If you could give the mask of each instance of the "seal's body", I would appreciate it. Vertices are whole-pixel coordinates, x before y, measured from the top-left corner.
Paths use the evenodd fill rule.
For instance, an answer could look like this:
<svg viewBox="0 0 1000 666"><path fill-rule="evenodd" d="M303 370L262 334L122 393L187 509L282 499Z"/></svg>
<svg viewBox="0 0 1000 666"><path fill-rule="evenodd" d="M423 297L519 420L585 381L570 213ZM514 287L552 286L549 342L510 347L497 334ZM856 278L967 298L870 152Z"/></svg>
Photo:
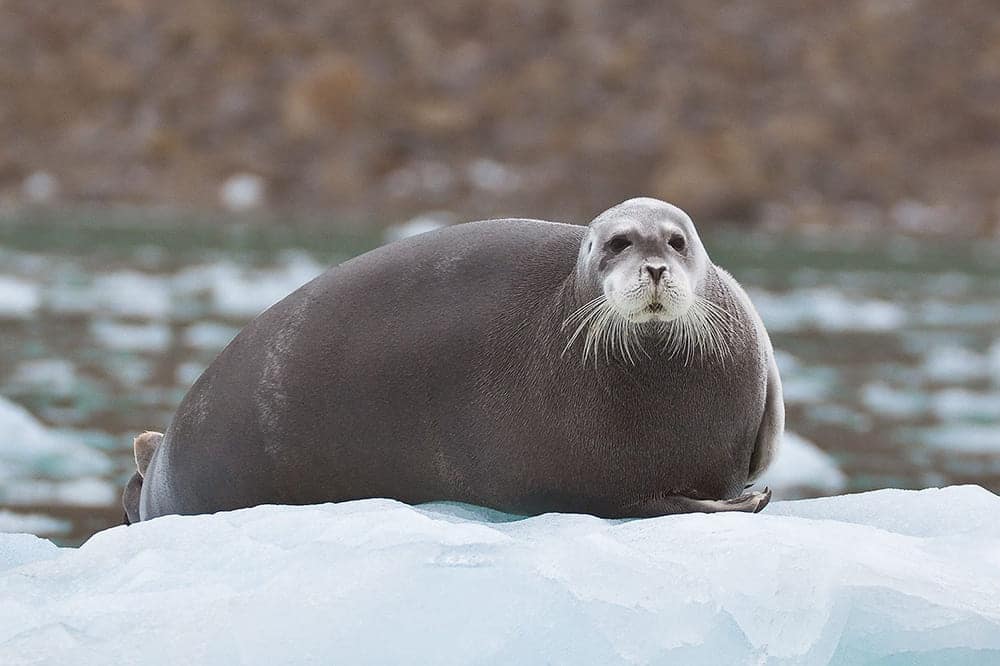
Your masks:
<svg viewBox="0 0 1000 666"><path fill-rule="evenodd" d="M267 503L303 504L386 496L410 503L452 499L525 515L558 510L607 516L641 516L684 511L759 510L769 497L758 493L737 497L769 462L784 423L779 383L768 338L745 294L732 278L709 262L691 224L685 250L705 256L696 266L660 257L669 240L649 231L662 227L670 237L678 209L652 200L633 200L618 207L617 225L638 230L627 248L614 252L596 219L591 228L529 220L501 220L464 224L390 244L334 267L260 315L235 338L191 388L161 441L157 436L145 452L136 444L141 490L132 481L125 502L129 520L234 509ZM712 314L687 333L668 296L680 292L670 275L688 280L693 299L707 302ZM638 292L642 311L624 313L610 296ZM612 282L641 271L620 293ZM651 217L652 225L628 217Z"/></svg>

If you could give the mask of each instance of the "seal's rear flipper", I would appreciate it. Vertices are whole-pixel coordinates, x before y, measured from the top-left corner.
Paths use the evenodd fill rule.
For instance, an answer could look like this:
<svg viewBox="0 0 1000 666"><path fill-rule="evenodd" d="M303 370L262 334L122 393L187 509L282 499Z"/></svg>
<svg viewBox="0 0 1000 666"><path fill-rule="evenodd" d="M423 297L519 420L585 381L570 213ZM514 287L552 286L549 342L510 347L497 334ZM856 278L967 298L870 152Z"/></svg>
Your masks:
<svg viewBox="0 0 1000 666"><path fill-rule="evenodd" d="M161 433L150 431L143 433L134 439L134 456L139 476L144 477L150 461L152 458L163 437Z"/></svg>
<svg viewBox="0 0 1000 666"><path fill-rule="evenodd" d="M736 498L720 500L711 500L697 499L681 496L668 496L657 498L640 503L629 508L628 513L629 517L652 517L684 513L749 512L758 513L769 503L772 494L769 488L765 487L763 491L756 491L748 493Z"/></svg>
<svg viewBox="0 0 1000 666"><path fill-rule="evenodd" d="M154 454L162 439L163 435L157 432L147 431L135 438L133 444L134 454L137 470L132 476L123 491L122 502L125 513L124 524L130 524L139 522L139 502L144 475Z"/></svg>

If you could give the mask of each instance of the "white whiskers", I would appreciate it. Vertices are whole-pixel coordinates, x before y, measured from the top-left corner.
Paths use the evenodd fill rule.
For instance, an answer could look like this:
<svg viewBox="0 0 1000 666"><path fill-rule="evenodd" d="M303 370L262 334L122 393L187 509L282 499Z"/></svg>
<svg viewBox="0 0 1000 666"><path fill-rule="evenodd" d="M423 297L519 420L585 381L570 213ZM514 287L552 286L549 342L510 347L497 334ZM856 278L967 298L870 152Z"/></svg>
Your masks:
<svg viewBox="0 0 1000 666"><path fill-rule="evenodd" d="M664 340L663 351L673 357L680 356L687 366L698 353L716 355L724 361L733 358L733 352L729 341L732 337L732 329L735 322L734 316L724 309L702 297L696 295L694 300L684 315L675 320L660 325Z"/></svg>
<svg viewBox="0 0 1000 666"><path fill-rule="evenodd" d="M635 366L641 354L649 357L641 342L641 334L651 331L663 341L663 351L671 357L681 357L687 366L699 355L716 355L724 361L734 356L730 341L733 336L734 316L724 309L697 295L683 316L669 322L655 323L637 323L619 314L603 294L579 308L567 317L562 324L562 331L572 331L562 353L563 357L581 336L583 345L582 356L585 365L593 355L595 366L602 355L607 364L614 357Z"/></svg>
<svg viewBox="0 0 1000 666"><path fill-rule="evenodd" d="M634 364L638 353L642 349L637 336L637 326L619 315L603 294L585 304L566 318L561 326L564 331L576 325L562 353L564 355L583 333L583 360L586 365L592 354L596 364L603 350L604 361L609 363L613 355Z"/></svg>

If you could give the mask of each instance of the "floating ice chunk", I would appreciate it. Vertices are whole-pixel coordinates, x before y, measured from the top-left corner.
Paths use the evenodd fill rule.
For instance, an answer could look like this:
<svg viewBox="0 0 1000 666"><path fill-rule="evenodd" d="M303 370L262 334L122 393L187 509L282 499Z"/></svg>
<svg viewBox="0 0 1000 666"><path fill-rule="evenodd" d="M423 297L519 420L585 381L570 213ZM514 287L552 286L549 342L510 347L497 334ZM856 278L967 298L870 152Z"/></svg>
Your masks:
<svg viewBox="0 0 1000 666"><path fill-rule="evenodd" d="M118 316L163 319L171 313L171 296L169 282L167 278L131 271L119 271L96 277L90 287L94 295L92 301L94 309Z"/></svg>
<svg viewBox="0 0 1000 666"><path fill-rule="evenodd" d="M436 211L419 215L401 224L390 226L385 230L384 235L386 242L390 242L432 231L454 223L456 219L453 213L445 211Z"/></svg>
<svg viewBox="0 0 1000 666"><path fill-rule="evenodd" d="M219 315L243 320L252 318L317 276L327 268L304 253L286 253L282 265L268 269L248 269L229 262L192 267L182 271L175 276L174 283L179 292L191 294L207 293Z"/></svg>
<svg viewBox="0 0 1000 666"><path fill-rule="evenodd" d="M1000 323L1000 302L952 303L954 302L928 301L920 304L916 313L915 318L919 323L930 326L967 327L994 325Z"/></svg>
<svg viewBox="0 0 1000 666"><path fill-rule="evenodd" d="M44 304L47 309L60 313L87 314L97 313L107 315L151 319L165 319L171 314L173 307L170 276L147 273L130 270L122 270L99 275L90 279L76 269L47 287L44 297Z"/></svg>
<svg viewBox="0 0 1000 666"><path fill-rule="evenodd" d="M47 394L59 396L69 396L75 389L79 380L77 376L75 365L67 359L55 358L48 358L25 361L18 364L10 380L11 384L43 388Z"/></svg>
<svg viewBox="0 0 1000 666"><path fill-rule="evenodd" d="M946 206L932 205L915 199L902 199L892 206L889 213L891 219L900 228L909 231L943 233L955 227L963 217L954 210Z"/></svg>
<svg viewBox="0 0 1000 666"><path fill-rule="evenodd" d="M828 398L836 383L836 371L831 368L815 368L782 374L782 387L784 401L788 404L818 403Z"/></svg>
<svg viewBox="0 0 1000 666"><path fill-rule="evenodd" d="M817 404L812 404L807 408L806 413L809 419L818 423L850 428L858 432L868 431L872 426L872 417L868 414L851 406L843 405L830 402L824 402Z"/></svg>
<svg viewBox="0 0 1000 666"><path fill-rule="evenodd" d="M6 480L0 487L0 504L7 498L14 479L20 478L31 479L37 476L46 476L56 478L107 472L110 468L110 463L104 454L58 433L52 432L39 422L22 406L0 397L0 480Z"/></svg>
<svg viewBox="0 0 1000 666"><path fill-rule="evenodd" d="M41 300L39 286L31 282L15 277L0 275L0 319L21 319L31 317L39 307Z"/></svg>
<svg viewBox="0 0 1000 666"><path fill-rule="evenodd" d="M239 331L232 326L208 321L204 321L190 325L184 332L184 341L187 346L195 348L215 351L220 350L228 344Z"/></svg>
<svg viewBox="0 0 1000 666"><path fill-rule="evenodd" d="M890 301L856 297L830 288L807 288L779 294L756 289L750 289L751 299L769 330L790 331L817 328L823 330L850 331L890 331L904 325L907 319L906 311L898 304Z"/></svg>
<svg viewBox="0 0 1000 666"><path fill-rule="evenodd" d="M907 418L915 416L928 409L926 395L922 392L898 390L883 382L873 382L864 386L861 392L862 402L870 409L875 412L899 418Z"/></svg>
<svg viewBox="0 0 1000 666"><path fill-rule="evenodd" d="M1000 523L1000 498L974 486L927 491L888 491L772 505L763 514L700 514L631 521L607 521L580 515L550 514L534 518L484 521L475 508L437 505L413 508L386 499L304 507L265 507L209 516L169 517L99 533L79 549L58 549L26 536L0 535L0 627L0 662L99 663L118 661L168 664L197 662L269 664L316 660L333 663L682 663L686 664L995 663L1000 656Z"/></svg>
<svg viewBox="0 0 1000 666"><path fill-rule="evenodd" d="M175 381L182 386L189 386L193 384L207 368L203 363L190 362L186 362L178 365L175 371Z"/></svg>
<svg viewBox="0 0 1000 666"><path fill-rule="evenodd" d="M837 380L836 372L833 368L803 366L799 359L784 350L774 349L774 355L782 379L783 397L786 403L812 403L820 401L828 397Z"/></svg>
<svg viewBox="0 0 1000 666"><path fill-rule="evenodd" d="M397 169L389 173L383 181L383 186L389 197L398 198L423 195L427 193L436 194L441 194L453 188L455 181L455 175L452 169L447 165L439 162L424 160Z"/></svg>
<svg viewBox="0 0 1000 666"><path fill-rule="evenodd" d="M988 363L995 384L1000 385L1000 338L998 338L991 346L988 352Z"/></svg>
<svg viewBox="0 0 1000 666"><path fill-rule="evenodd" d="M801 365L799 359L792 354L784 350L775 348L774 351L774 357L780 372L782 375L799 369L800 365Z"/></svg>
<svg viewBox="0 0 1000 666"><path fill-rule="evenodd" d="M263 202L265 191L265 182L259 175L248 173L238 173L229 177L222 185L219 192L220 201L224 207L231 211L240 212L259 207Z"/></svg>
<svg viewBox="0 0 1000 666"><path fill-rule="evenodd" d="M0 490L0 501L12 506L38 505L47 504L74 506L105 507L115 504L120 496L121 488L104 479L93 477L87 477L71 480L50 480L30 478L6 482Z"/></svg>
<svg viewBox="0 0 1000 666"><path fill-rule="evenodd" d="M1000 425L992 424L957 423L938 426L905 430L898 437L902 440L914 440L930 448L965 454L995 454L1000 452Z"/></svg>
<svg viewBox="0 0 1000 666"><path fill-rule="evenodd" d="M148 387L141 386L149 380L153 372L153 362L130 354L116 358L113 363L108 364L106 371L117 379L120 384L127 387L133 398ZM133 351L155 351L161 348L156 344L148 347L142 337L137 336L135 340L120 339L116 341L118 349ZM160 327L155 327L148 330L153 331Z"/></svg>
<svg viewBox="0 0 1000 666"><path fill-rule="evenodd" d="M160 352L166 350L170 343L171 333L170 328L166 324L154 322L139 324L126 323L103 319L92 321L91 328L91 334L96 341L107 348L124 351L143 351Z"/></svg>
<svg viewBox="0 0 1000 666"><path fill-rule="evenodd" d="M473 161L467 168L467 175L470 182L476 189L500 193L516 190L521 185L521 177L513 168L491 159L480 158Z"/></svg>
<svg viewBox="0 0 1000 666"><path fill-rule="evenodd" d="M18 513L6 510L0 509L0 533L28 533L40 535L53 535L64 534L70 530L71 524L67 521L42 514L34 513ZM3 569L2 558L0 555L0 569Z"/></svg>
<svg viewBox="0 0 1000 666"><path fill-rule="evenodd" d="M26 200L33 203L49 203L59 194L59 183L55 176L48 172L44 171L35 171L25 178L22 184L22 192Z"/></svg>
<svg viewBox="0 0 1000 666"><path fill-rule="evenodd" d="M990 420L1000 422L1000 393L992 393L973 391L962 388L950 388L934 393L931 398L931 410L939 419L947 421L953 420L972 419Z"/></svg>
<svg viewBox="0 0 1000 666"><path fill-rule="evenodd" d="M813 443L794 433L785 431L776 459L757 483L771 487L776 498L799 497L812 491L832 493L842 490L846 483L846 478L832 457L823 451Z"/></svg>
<svg viewBox="0 0 1000 666"><path fill-rule="evenodd" d="M952 345L941 345L932 347L927 350L922 369L926 376L935 381L958 384L989 376L989 362L984 356L966 348Z"/></svg>

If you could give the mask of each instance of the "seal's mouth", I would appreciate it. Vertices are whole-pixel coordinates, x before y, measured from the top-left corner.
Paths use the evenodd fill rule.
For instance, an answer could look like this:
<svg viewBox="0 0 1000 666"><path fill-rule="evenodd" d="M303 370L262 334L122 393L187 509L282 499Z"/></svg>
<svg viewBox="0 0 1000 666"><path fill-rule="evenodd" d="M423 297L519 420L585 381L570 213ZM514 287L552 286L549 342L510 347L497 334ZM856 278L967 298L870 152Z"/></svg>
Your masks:
<svg viewBox="0 0 1000 666"><path fill-rule="evenodd" d="M648 305L645 309L646 311L651 313L660 312L664 310L664 306L659 302L655 302Z"/></svg>

